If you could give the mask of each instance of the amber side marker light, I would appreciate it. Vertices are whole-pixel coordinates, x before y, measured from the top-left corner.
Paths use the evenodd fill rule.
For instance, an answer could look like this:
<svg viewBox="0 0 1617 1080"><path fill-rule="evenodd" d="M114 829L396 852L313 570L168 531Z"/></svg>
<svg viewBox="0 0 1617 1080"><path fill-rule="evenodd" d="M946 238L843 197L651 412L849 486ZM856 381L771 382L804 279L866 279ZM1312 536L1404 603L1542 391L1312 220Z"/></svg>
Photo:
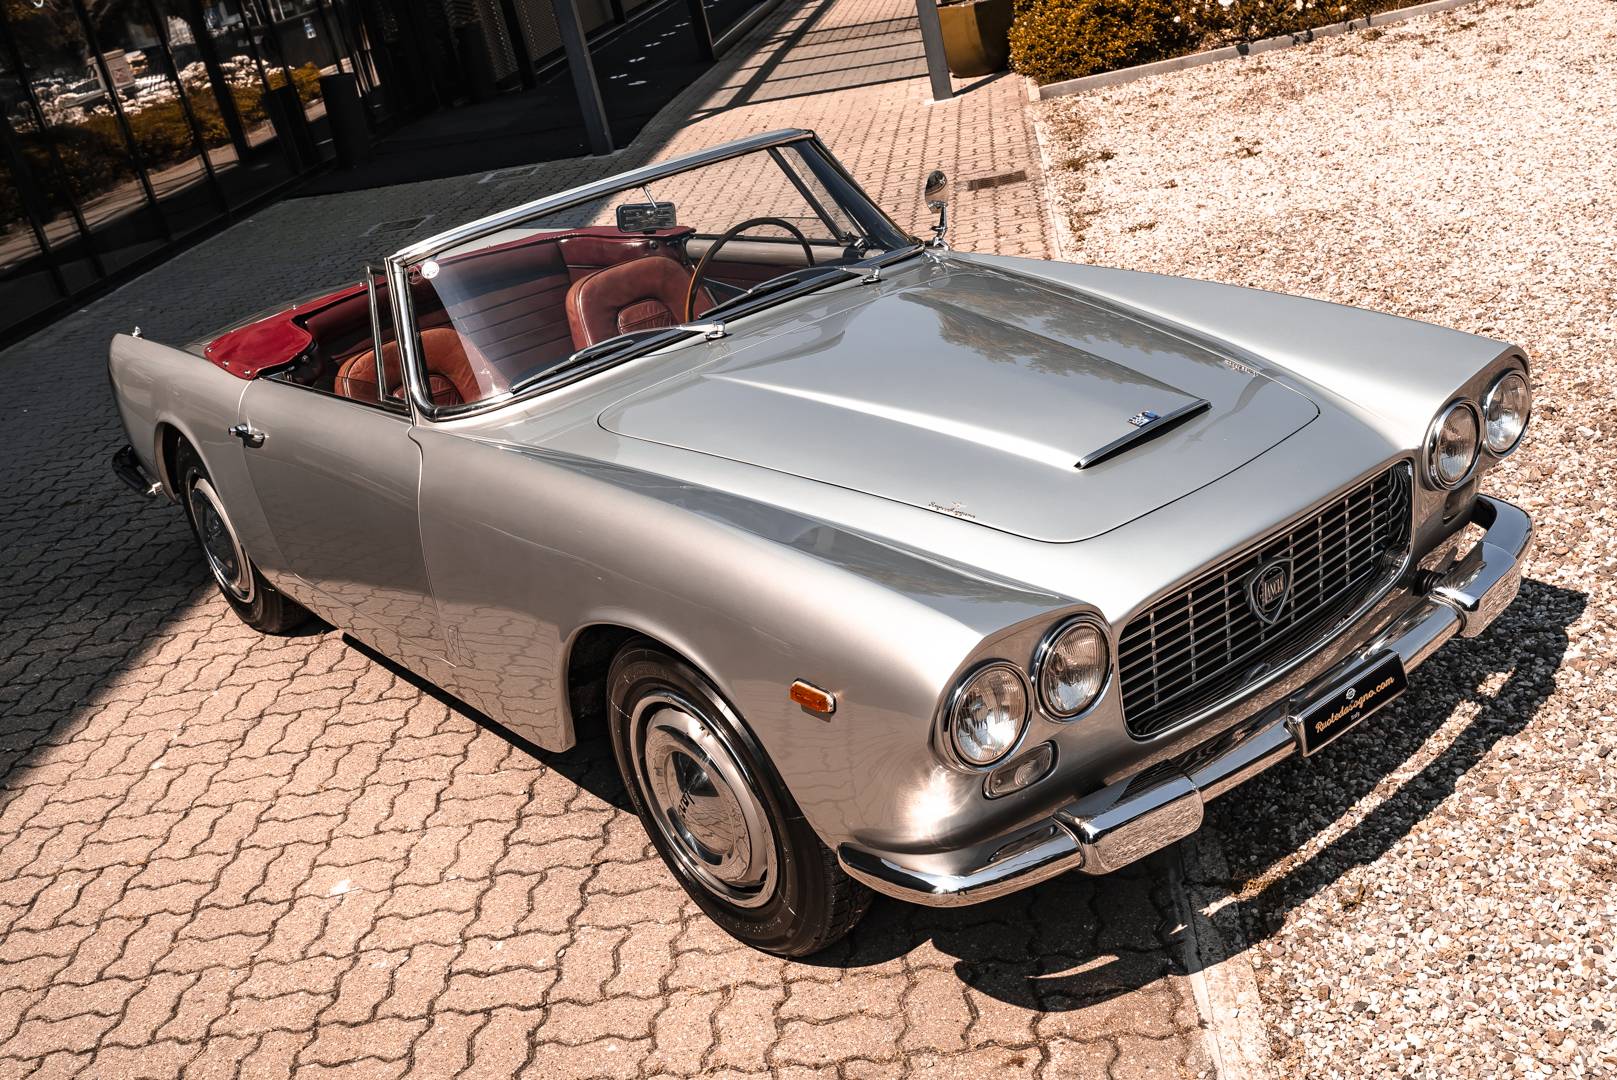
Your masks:
<svg viewBox="0 0 1617 1080"><path fill-rule="evenodd" d="M824 715L830 715L835 712L836 698L832 693L801 680L796 680L789 689L790 699L809 711Z"/></svg>

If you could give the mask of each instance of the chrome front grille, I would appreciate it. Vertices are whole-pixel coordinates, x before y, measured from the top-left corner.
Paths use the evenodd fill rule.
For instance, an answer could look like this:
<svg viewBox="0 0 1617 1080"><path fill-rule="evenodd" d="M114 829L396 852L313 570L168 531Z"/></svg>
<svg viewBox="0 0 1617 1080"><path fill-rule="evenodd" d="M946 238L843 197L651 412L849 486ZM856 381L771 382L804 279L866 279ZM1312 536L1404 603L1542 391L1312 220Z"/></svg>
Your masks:
<svg viewBox="0 0 1617 1080"><path fill-rule="evenodd" d="M1119 640L1118 668L1127 730L1136 737L1149 737L1171 727L1242 686L1261 669L1278 667L1309 645L1336 618L1358 606L1396 564L1409 542L1411 473L1407 464L1398 464L1314 511L1311 515L1204 575L1130 620ZM1258 568L1282 558L1291 560L1291 594L1272 623L1264 623L1249 600L1248 583Z"/></svg>

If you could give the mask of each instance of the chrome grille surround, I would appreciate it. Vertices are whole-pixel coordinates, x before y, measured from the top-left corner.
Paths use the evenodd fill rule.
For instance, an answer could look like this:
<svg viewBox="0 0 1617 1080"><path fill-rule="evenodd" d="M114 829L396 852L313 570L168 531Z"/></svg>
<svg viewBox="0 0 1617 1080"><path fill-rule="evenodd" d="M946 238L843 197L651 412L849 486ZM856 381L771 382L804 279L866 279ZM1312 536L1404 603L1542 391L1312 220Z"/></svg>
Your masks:
<svg viewBox="0 0 1617 1080"><path fill-rule="evenodd" d="M1119 635L1117 661L1126 729L1135 738L1154 738L1249 684L1254 685L1312 649L1321 637L1391 584L1407 560L1410 540L1412 468L1402 461L1314 508L1299 520L1219 564L1137 614ZM1265 624L1248 603L1247 585L1258 568L1280 559L1291 560L1291 594L1272 623Z"/></svg>

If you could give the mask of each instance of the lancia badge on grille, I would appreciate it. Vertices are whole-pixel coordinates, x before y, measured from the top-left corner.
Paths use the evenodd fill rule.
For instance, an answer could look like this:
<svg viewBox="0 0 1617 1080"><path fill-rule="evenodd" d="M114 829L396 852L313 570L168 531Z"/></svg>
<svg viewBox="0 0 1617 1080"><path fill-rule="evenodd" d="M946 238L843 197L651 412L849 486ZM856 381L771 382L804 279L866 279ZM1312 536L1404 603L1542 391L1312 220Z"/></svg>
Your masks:
<svg viewBox="0 0 1617 1080"><path fill-rule="evenodd" d="M1289 558L1277 558L1261 564L1248 578L1247 593L1250 608L1263 624L1272 624L1277 620L1285 608L1290 596L1292 585L1292 566Z"/></svg>
<svg viewBox="0 0 1617 1080"><path fill-rule="evenodd" d="M1161 415L1151 410L1142 410L1129 418L1127 423L1136 428L1142 428L1159 419Z"/></svg>

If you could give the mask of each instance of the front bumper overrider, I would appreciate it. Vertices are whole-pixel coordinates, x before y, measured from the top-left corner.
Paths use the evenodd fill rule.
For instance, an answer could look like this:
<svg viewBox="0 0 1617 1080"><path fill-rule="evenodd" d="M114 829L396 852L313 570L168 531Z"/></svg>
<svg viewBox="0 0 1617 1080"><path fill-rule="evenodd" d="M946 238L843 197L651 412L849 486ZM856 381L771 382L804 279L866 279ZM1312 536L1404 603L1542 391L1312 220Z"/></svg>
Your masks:
<svg viewBox="0 0 1617 1080"><path fill-rule="evenodd" d="M1201 825L1205 803L1299 751L1289 723L1298 706L1339 682L1346 672L1382 651L1398 653L1407 671L1415 669L1453 636L1474 637L1483 632L1515 597L1532 539L1532 519L1515 505L1485 496L1476 497L1470 521L1486 531L1461 560L1408 597L1408 604L1380 617L1358 647L1238 728L1209 741L1210 752L1193 751L1180 758L1179 767L1153 768L1069 804L1042 821L944 860L946 869L932 858L926 870L844 843L837 857L849 874L885 895L931 906L957 906L990 900L1075 869L1096 875L1111 872L1195 832Z"/></svg>

